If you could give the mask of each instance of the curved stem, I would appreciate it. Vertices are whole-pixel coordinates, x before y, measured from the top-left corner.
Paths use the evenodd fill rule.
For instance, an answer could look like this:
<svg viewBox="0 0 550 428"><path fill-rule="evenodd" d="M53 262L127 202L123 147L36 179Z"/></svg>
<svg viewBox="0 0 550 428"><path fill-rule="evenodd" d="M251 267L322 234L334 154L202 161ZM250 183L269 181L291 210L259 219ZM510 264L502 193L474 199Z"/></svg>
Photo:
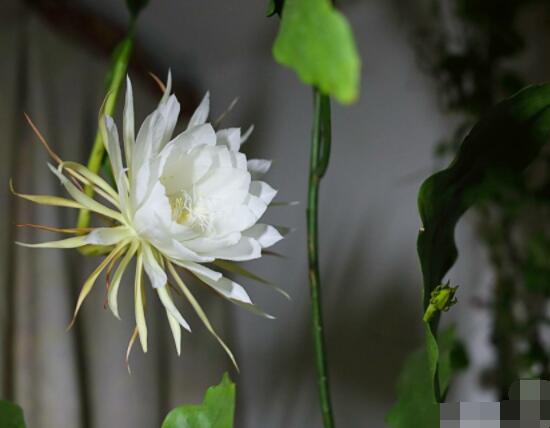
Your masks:
<svg viewBox="0 0 550 428"><path fill-rule="evenodd" d="M331 401L323 323L322 310L321 287L318 257L318 194L320 182L327 168L330 153L331 127L330 102L329 97L321 94L318 90L314 88L314 118L312 134L308 196L307 219L308 247L309 279L311 302L312 327L319 394L321 405L324 428L334 428L334 422Z"/></svg>

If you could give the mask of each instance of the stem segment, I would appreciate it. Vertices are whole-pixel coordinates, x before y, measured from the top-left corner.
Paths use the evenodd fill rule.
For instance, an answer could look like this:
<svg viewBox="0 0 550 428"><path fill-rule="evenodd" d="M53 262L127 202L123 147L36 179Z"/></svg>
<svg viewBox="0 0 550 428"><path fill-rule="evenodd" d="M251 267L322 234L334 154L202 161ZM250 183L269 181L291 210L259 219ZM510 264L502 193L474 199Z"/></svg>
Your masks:
<svg viewBox="0 0 550 428"><path fill-rule="evenodd" d="M334 428L333 414L332 410L323 325L321 291L318 255L318 196L320 181L326 171L330 155L331 133L331 124L330 101L329 97L320 93L318 89L314 88L314 118L312 134L308 196L307 219L309 279L311 301L312 331L313 335L317 378L324 428Z"/></svg>

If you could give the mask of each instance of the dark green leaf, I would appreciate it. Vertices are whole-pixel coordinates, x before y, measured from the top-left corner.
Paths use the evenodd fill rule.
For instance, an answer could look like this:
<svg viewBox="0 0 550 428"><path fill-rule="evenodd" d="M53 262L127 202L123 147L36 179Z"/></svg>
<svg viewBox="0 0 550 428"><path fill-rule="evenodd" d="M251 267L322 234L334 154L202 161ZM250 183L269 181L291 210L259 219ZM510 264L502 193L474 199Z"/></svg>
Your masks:
<svg viewBox="0 0 550 428"><path fill-rule="evenodd" d="M398 384L398 400L387 415L387 423L394 428L435 428L439 427L439 405L435 400L433 394L433 380L437 362L431 358L427 348L436 347L431 350L431 354L437 353L439 357L440 387L442 391L447 391L453 374L464 367L463 360L458 360L454 358L458 349L462 347L457 341L454 328L448 328L439 335L439 348L428 334L426 345L409 356L402 370Z"/></svg>
<svg viewBox="0 0 550 428"><path fill-rule="evenodd" d="M419 193L418 204L423 227L418 236L418 252L422 268L426 306L432 290L443 281L444 276L455 262L458 254L454 240L454 230L459 219L471 205L490 196L496 188L495 184L511 175L521 174L534 159L548 138L550 131L550 85L542 85L528 88L499 104L473 128L462 144L454 160L448 168L433 175L424 182Z"/></svg>
<svg viewBox="0 0 550 428"><path fill-rule="evenodd" d="M280 16L281 16L284 3L284 0L270 0L268 4L268 8L266 12L266 17L270 17L276 14Z"/></svg>
<svg viewBox="0 0 550 428"><path fill-rule="evenodd" d="M444 277L456 260L458 254L454 239L454 232L457 222L470 206L483 201L498 192L500 182L520 175L537 155L550 134L550 85L541 85L528 88L500 103L485 117L477 123L461 145L455 158L448 168L433 175L424 182L419 193L418 204L423 227L419 233L417 245L423 276L424 298L424 309L428 308L431 292L442 282ZM437 367L440 357L434 335L438 321L436 316L427 329L428 346L427 350L430 368ZM440 400L442 392L433 388L432 400ZM436 379L431 377L431 384L436 385ZM432 371L435 377L438 372Z"/></svg>
<svg viewBox="0 0 550 428"><path fill-rule="evenodd" d="M25 428L26 426L24 420L23 412L21 408L14 404L7 401L0 401L0 428Z"/></svg>
<svg viewBox="0 0 550 428"><path fill-rule="evenodd" d="M178 407L170 412L163 423L161 428L232 428L233 424L235 404L235 384L231 382L228 375L224 374L220 385L208 388L202 405L186 405Z"/></svg>
<svg viewBox="0 0 550 428"><path fill-rule="evenodd" d="M291 68L297 73L303 82L318 87L323 93L333 96L343 103L353 102L357 97L359 92L360 62L352 32L344 16L334 9L330 0L285 0L281 20L281 26L273 47L273 55L278 62Z"/></svg>

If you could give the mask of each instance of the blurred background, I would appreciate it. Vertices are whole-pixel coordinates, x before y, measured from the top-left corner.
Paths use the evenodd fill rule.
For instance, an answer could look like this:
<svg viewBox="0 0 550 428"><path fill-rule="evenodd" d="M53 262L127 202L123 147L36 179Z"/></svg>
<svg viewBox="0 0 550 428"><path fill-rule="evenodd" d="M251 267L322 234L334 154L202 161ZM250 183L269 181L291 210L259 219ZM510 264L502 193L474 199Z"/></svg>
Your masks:
<svg viewBox="0 0 550 428"><path fill-rule="evenodd" d="M39 241L46 235L15 228L15 223L74 224L75 212L33 206L8 194L8 178L13 178L19 192L61 194L61 187L46 167L47 157L23 118L23 111L31 116L53 148L64 158L85 162L93 141L111 49L124 35L128 17L123 0L2 0L0 7L0 307L0 397L18 402L25 410L28 427L158 427L168 411L179 404L200 402L206 388L217 383L227 369L238 387L237 428L315 427L320 421L311 348L305 238L305 202L312 106L311 92L288 70L275 63L270 51L278 26L277 18L265 18L266 1L155 0L144 10L137 23L136 46L129 72L134 84L138 123L152 110L160 94L148 72L164 77L170 67L175 78L175 91L183 107L183 123L207 89L211 91L213 118L222 113L237 95L240 101L226 120L227 126L256 127L244 150L249 156L275 160L267 180L279 191L279 200L303 202L299 206L273 208L266 214L271 223L297 228L275 248L286 258L265 258L246 266L291 293L292 301L248 281L242 281L255 301L277 320L261 319L195 288L214 324L235 352L241 368L240 375L196 317L189 315L194 333L183 337L182 356L177 357L163 313L154 298L148 312L151 342L147 356L136 347L131 357L132 375L127 373L123 355L133 328L131 278L121 288L121 323L103 309L104 289L100 280L71 331L66 330L80 286L96 262L73 252L31 250L14 246L14 240ZM333 150L329 170L322 184L320 207L321 260L329 360L337 425L350 428L385 426L383 417L395 399L395 386L404 358L422 342L420 271L415 250L419 221L415 200L419 186L426 177L447 164L461 136L488 106L526 84L547 80L550 42L550 16L547 1L385 0L352 0L337 2L351 24L363 60L360 101L349 107L333 106ZM530 360L527 370L544 361L546 302L549 262L547 193L536 197L523 188L503 189L506 196L469 213L456 232L461 257L448 277L459 286L459 303L446 318L456 322L470 358L470 367L455 381L450 400L492 401L502 396L506 384L525 370L515 349L540 345L540 360ZM521 310L538 315L527 344L514 344L510 326L518 320L501 318ZM500 290L507 282L527 290L511 297L526 304L495 309ZM184 314L191 308L182 302Z"/></svg>

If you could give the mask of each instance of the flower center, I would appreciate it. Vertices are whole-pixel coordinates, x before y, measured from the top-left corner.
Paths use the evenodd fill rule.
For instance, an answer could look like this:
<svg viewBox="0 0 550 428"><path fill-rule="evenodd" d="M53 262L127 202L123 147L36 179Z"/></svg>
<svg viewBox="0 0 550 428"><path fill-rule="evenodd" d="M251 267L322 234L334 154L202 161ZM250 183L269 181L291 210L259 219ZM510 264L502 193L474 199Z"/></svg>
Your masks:
<svg viewBox="0 0 550 428"><path fill-rule="evenodd" d="M189 225L189 226L198 228L202 232L207 232L211 227L211 211L209 208L209 201L193 192L182 190L175 195L169 197L169 200L172 211L172 218L176 223Z"/></svg>

